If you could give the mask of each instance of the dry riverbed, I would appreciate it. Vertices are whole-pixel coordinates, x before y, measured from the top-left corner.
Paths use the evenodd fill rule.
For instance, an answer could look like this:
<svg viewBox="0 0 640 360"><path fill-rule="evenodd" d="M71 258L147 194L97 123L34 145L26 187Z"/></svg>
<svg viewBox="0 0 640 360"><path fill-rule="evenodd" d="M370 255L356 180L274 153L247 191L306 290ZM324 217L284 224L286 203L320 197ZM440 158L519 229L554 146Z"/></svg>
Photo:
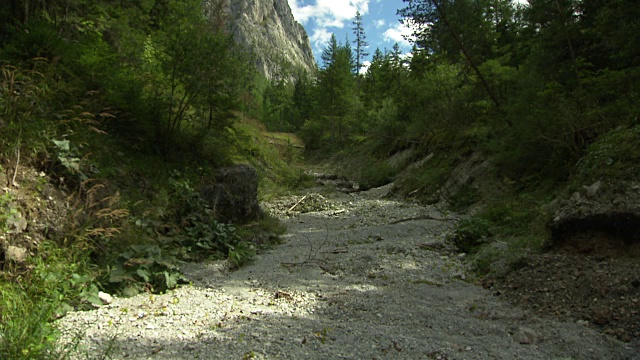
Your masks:
<svg viewBox="0 0 640 360"><path fill-rule="evenodd" d="M385 199L388 187L356 193L329 193L294 196L274 200L264 206L288 225L284 244L258 256L256 261L235 272L228 272L224 262L184 265L183 272L194 283L163 295L141 295L131 298L116 298L111 304L90 312L74 312L59 321L66 343L76 342L72 358L156 359L566 359L640 359L637 349L580 323L537 317L534 313L512 305L479 286L468 275L462 258L445 239L456 219L433 208Z"/></svg>

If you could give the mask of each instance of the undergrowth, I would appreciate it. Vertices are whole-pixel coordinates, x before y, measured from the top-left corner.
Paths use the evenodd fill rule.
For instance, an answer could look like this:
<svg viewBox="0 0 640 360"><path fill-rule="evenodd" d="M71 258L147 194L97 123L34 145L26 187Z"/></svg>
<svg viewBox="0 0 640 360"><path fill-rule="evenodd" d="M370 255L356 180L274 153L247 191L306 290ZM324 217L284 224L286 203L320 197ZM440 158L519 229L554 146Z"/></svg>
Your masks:
<svg viewBox="0 0 640 360"><path fill-rule="evenodd" d="M101 303L98 297L99 285L95 279L97 269L92 265L86 253L63 247L51 242L46 242L40 246L36 255L32 257L23 265L5 264L0 281L0 335L0 358L13 359L59 358L61 350L56 348L57 333L52 321L73 309L91 309L92 305Z"/></svg>
<svg viewBox="0 0 640 360"><path fill-rule="evenodd" d="M300 159L299 148L278 148L263 138L262 129L251 124L241 123L222 140L205 139L196 147L175 147L183 156L158 153L141 139L114 136L107 132L122 125L113 118L128 115L104 106L104 99L94 93L77 94L75 106L62 103L51 106L49 80L42 73L4 65L2 69L0 111L0 131L8 136L0 138L0 179L8 179L11 191L0 193L0 240L3 249L19 235L10 231L26 224L24 215L29 209L23 209L13 194L19 191L23 197L42 197L45 185L52 185L65 194L64 203L67 212L60 231L45 233L46 241L28 246L25 262L0 259L0 359L33 359L64 358L66 350L57 348L58 336L53 321L70 310L85 310L101 304L98 291L127 296L143 292L162 293L185 282L177 266L180 261L199 261L209 259L227 259L231 269L239 268L253 259L257 251L278 242L284 229L276 219L268 218L238 227L214 220L208 205L200 196L197 187L208 182L215 168L233 162L251 162L261 173L260 192L263 198L306 184L311 178L293 165ZM40 179L51 184L18 184L23 173L35 169L47 176Z"/></svg>

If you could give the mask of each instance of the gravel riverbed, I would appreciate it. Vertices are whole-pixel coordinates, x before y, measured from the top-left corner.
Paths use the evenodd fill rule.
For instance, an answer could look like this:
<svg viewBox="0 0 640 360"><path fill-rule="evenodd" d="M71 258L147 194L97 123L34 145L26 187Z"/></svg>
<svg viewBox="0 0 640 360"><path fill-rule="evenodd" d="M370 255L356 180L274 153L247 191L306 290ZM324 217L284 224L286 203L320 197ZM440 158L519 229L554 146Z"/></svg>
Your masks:
<svg viewBox="0 0 640 360"><path fill-rule="evenodd" d="M355 193L310 193L296 206L303 196L292 196L273 200L264 206L289 227L282 244L258 256L254 262L234 272L228 272L225 262L186 264L182 270L193 283L162 295L140 295L130 298L115 298L113 302L94 311L70 313L57 323L64 334L60 346L72 344L71 359L451 359L640 359L637 349L582 324L542 318L512 305L474 283L465 268L463 255L457 254L445 238L457 219L434 208L385 199L389 187Z"/></svg>

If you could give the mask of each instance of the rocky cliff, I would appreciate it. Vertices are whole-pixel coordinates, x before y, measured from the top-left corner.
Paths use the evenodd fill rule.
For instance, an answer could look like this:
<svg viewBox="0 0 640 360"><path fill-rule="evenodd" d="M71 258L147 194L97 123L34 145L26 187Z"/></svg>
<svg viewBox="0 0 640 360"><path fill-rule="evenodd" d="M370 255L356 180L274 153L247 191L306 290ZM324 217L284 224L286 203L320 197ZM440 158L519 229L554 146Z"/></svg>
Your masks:
<svg viewBox="0 0 640 360"><path fill-rule="evenodd" d="M227 27L238 42L245 44L255 53L257 68L269 78L291 75L293 69L286 69L288 63L295 68L302 68L310 73L314 71L316 66L308 36L302 25L296 22L289 6L287 0L211 0L210 3L217 3L227 15Z"/></svg>

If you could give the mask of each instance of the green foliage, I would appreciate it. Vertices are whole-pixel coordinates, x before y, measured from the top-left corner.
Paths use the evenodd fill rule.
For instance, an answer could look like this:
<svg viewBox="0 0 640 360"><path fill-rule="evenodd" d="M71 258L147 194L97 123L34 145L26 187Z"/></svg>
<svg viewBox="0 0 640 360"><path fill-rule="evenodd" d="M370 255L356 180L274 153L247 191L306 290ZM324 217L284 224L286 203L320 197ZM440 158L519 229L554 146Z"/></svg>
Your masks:
<svg viewBox="0 0 640 360"><path fill-rule="evenodd" d="M0 130L4 134L0 140L0 153L6 156L17 156L18 149L22 149L23 153L30 154L43 150L46 138L55 132L51 122L46 120L47 104L49 97L49 87L42 71L46 71L47 64L41 60L33 60L32 65L35 70L27 70L10 65L3 64L1 68L0 87Z"/></svg>
<svg viewBox="0 0 640 360"><path fill-rule="evenodd" d="M115 260L112 265L108 267L105 285L112 291L127 296L132 296L144 291L148 291L154 293L161 293L169 289L175 288L179 282L185 280L174 264L176 263L177 259L169 254L159 246L149 245L132 245Z"/></svg>
<svg viewBox="0 0 640 360"><path fill-rule="evenodd" d="M362 23L362 17L359 11L357 11L353 23L354 27L352 29L356 39L352 42L356 45L355 56L356 74L360 75L360 69L364 66L363 59L369 55L366 51L368 44L366 41L366 37Z"/></svg>
<svg viewBox="0 0 640 360"><path fill-rule="evenodd" d="M471 206L481 200L481 196L477 188L469 185L462 185L454 195L448 198L449 206L452 211L459 212L463 212Z"/></svg>
<svg viewBox="0 0 640 360"><path fill-rule="evenodd" d="M291 131L296 121L294 118L294 104L293 93L295 89L283 80L272 83L265 89L263 101L263 115L262 120L268 130L282 132Z"/></svg>
<svg viewBox="0 0 640 360"><path fill-rule="evenodd" d="M0 232L4 233L9 231L12 223L18 219L19 212L16 205L13 201L13 196L9 193L5 193L0 196Z"/></svg>
<svg viewBox="0 0 640 360"><path fill-rule="evenodd" d="M463 76L459 65L438 65L427 71L423 75L409 81L405 90L406 96L402 104L412 104L404 110L409 119L404 136L409 139L423 141L430 143L443 138L450 138L449 134L458 132L469 124L469 89L465 86Z"/></svg>
<svg viewBox="0 0 640 360"><path fill-rule="evenodd" d="M26 293L18 289L3 286L0 290L0 306L3 310L2 319L0 330L3 335L0 339L0 356L5 359L25 359L44 358L55 345L55 332L50 322L54 307L45 299L34 300Z"/></svg>
<svg viewBox="0 0 640 360"><path fill-rule="evenodd" d="M388 164L388 162L384 160L380 161L381 160L376 161L372 159L362 169L360 174L358 177L358 181L362 188L366 189L373 188L385 185L392 181L395 174L395 171L392 166Z"/></svg>
<svg viewBox="0 0 640 360"><path fill-rule="evenodd" d="M474 218L464 219L459 223L454 231L450 236L450 240L455 244L460 251L467 253L476 253L480 247L488 242L492 234L490 230L490 224L487 220L477 217L472 217Z"/></svg>
<svg viewBox="0 0 640 360"><path fill-rule="evenodd" d="M400 177L396 183L403 195L415 194L421 201L431 204L435 203L439 201L439 197L437 193L447 180L447 176L453 168L455 163L453 158L454 154L438 154L430 156L426 160L411 168L404 174Z"/></svg>
<svg viewBox="0 0 640 360"><path fill-rule="evenodd" d="M637 125L630 128L622 127L617 128L602 136L588 148L586 154L576 165L576 169L571 181L577 184L591 184L597 181L608 180L626 180L635 179L640 173L640 154L637 149L640 149L640 126Z"/></svg>
<svg viewBox="0 0 640 360"><path fill-rule="evenodd" d="M379 108L369 110L365 120L362 125L367 136L368 142L376 153L385 154L390 153L399 146L402 146L402 140L405 133L405 125L399 120L400 112L397 104L390 98L385 98Z"/></svg>
<svg viewBox="0 0 640 360"><path fill-rule="evenodd" d="M359 100L356 85L356 78L353 73L354 65L353 55L349 44L344 45L338 42L333 35L323 52L322 57L324 64L319 74L318 79L316 95L318 102L317 117L309 121L316 121L316 126L321 130L320 140L331 143L342 142L350 132L351 120L355 118L354 113L359 106Z"/></svg>
<svg viewBox="0 0 640 360"><path fill-rule="evenodd" d="M251 246L244 243L235 233L235 226L219 223L213 219L211 211L206 203L187 181L180 179L180 173L174 171L174 177L169 181L173 189L173 199L171 217L183 227L184 233L178 235L180 246L186 250L189 257L201 258L211 254L220 257L227 255L233 264L241 264L251 259L255 255L251 251Z"/></svg>
<svg viewBox="0 0 640 360"><path fill-rule="evenodd" d="M56 344L57 334L51 320L62 315L67 311L74 309L88 309L101 302L97 296L98 290L94 272L90 265L87 255L67 249L63 249L52 243L46 243L40 245L39 254L29 257L24 269L6 268L0 280L0 328L0 357L7 359L23 359L54 358L62 356Z"/></svg>
<svg viewBox="0 0 640 360"><path fill-rule="evenodd" d="M20 172L37 169L70 194L66 202L68 212L62 233L49 234L57 243L33 246L27 265L5 263L0 284L0 359L64 358L54 350L56 334L49 321L72 309L92 309L99 289L129 294L146 291L158 292L173 288L183 280L175 265L178 261L228 257L231 267L239 267L255 256L255 244L239 236L233 226L216 222L191 185L207 176L210 167L229 164L253 139L242 139L234 125L236 110L253 111L262 103L255 100L254 71L247 53L223 29L223 15L208 7L205 19L201 0L175 1L48 1L16 0L0 6L0 59L0 164L9 177L16 166ZM9 194L0 195L0 232L9 233L24 226L23 211ZM265 157L280 158L273 182L293 186L308 180L299 169L290 169L276 148ZM282 101L289 106L292 88L288 86ZM286 111L283 119L294 124L294 113ZM166 174L173 167L185 169L184 173ZM271 159L263 164L267 172L276 161ZM292 162L298 155L294 150L288 156ZM196 162L200 170L187 170Z"/></svg>
<svg viewBox="0 0 640 360"><path fill-rule="evenodd" d="M504 276L510 272L518 270L526 265L526 255L532 252L540 250L540 246L535 245L539 241L533 238L522 237L520 238L507 238L502 241L488 244L480 248L472 257L474 271L480 275Z"/></svg>

